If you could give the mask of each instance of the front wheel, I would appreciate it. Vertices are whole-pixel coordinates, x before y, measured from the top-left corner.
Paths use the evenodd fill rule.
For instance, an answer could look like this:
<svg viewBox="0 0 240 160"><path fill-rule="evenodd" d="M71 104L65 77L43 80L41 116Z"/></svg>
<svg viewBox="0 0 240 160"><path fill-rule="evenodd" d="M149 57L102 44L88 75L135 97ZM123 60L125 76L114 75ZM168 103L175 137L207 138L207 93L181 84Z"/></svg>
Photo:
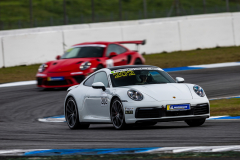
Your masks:
<svg viewBox="0 0 240 160"><path fill-rule="evenodd" d="M203 119L199 119L185 120L185 121L188 125L192 127L201 126L203 123L204 125L204 123L206 119L204 117Z"/></svg>
<svg viewBox="0 0 240 160"><path fill-rule="evenodd" d="M85 129L89 128L90 124L84 124L80 123L79 118L79 116L76 103L74 99L71 96L67 101L65 109L65 118L70 129Z"/></svg>
<svg viewBox="0 0 240 160"><path fill-rule="evenodd" d="M116 129L122 129L126 128L127 124L126 126L124 112L122 104L120 100L116 98L117 99L114 99L111 105L111 118L113 125L115 128Z"/></svg>

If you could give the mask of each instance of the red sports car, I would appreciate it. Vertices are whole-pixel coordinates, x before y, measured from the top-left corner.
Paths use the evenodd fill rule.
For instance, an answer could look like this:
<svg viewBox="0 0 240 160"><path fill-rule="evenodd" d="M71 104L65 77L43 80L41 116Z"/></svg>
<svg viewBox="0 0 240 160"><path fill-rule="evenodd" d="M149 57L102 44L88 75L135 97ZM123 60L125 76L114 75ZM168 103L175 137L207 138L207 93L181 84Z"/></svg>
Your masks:
<svg viewBox="0 0 240 160"><path fill-rule="evenodd" d="M120 44L130 44L143 45L145 44L145 40L141 41L131 41L109 42L92 42L82 43L74 45L69 49L61 56L57 56L57 60L48 62L40 66L36 75L38 87L49 88L69 87L81 83L85 78L87 76L97 70L102 68L116 66L124 65L145 64L145 59L136 51L130 50L122 45Z"/></svg>

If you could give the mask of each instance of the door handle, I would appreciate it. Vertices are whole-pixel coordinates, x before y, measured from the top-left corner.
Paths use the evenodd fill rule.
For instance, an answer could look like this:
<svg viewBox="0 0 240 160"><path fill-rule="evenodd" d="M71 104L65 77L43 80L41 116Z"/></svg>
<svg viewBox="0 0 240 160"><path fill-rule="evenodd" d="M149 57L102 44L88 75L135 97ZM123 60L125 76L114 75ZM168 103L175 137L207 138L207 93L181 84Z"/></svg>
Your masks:
<svg viewBox="0 0 240 160"><path fill-rule="evenodd" d="M122 61L127 61L124 59L122 59Z"/></svg>

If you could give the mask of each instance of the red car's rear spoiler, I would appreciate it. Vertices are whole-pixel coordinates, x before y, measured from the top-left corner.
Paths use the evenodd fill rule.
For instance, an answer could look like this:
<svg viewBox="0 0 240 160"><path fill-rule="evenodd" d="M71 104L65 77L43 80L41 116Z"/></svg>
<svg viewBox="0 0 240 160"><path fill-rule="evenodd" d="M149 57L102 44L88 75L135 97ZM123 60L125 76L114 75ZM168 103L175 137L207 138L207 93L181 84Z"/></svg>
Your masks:
<svg viewBox="0 0 240 160"><path fill-rule="evenodd" d="M125 44L133 44L140 45L138 44L145 45L146 44L146 40L141 40L143 41L122 41L116 42L114 43Z"/></svg>

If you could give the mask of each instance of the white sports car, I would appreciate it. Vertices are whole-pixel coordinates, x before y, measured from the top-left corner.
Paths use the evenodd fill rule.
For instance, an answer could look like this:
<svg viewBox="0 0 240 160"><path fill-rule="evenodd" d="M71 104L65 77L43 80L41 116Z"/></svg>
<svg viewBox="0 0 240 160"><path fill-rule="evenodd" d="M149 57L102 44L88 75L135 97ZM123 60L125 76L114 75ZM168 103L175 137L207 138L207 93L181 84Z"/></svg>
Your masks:
<svg viewBox="0 0 240 160"><path fill-rule="evenodd" d="M67 123L70 129L84 128L88 128L90 124L99 123L112 123L116 129L123 129L132 124L149 125L154 125L158 122L175 121L185 121L190 126L201 126L210 115L210 106L209 101L201 87L197 85L184 83L184 78L176 77L176 81L168 74L158 67L146 65L133 65L131 66L122 66L102 69L90 75L80 84L69 88L64 104L64 112Z"/></svg>

